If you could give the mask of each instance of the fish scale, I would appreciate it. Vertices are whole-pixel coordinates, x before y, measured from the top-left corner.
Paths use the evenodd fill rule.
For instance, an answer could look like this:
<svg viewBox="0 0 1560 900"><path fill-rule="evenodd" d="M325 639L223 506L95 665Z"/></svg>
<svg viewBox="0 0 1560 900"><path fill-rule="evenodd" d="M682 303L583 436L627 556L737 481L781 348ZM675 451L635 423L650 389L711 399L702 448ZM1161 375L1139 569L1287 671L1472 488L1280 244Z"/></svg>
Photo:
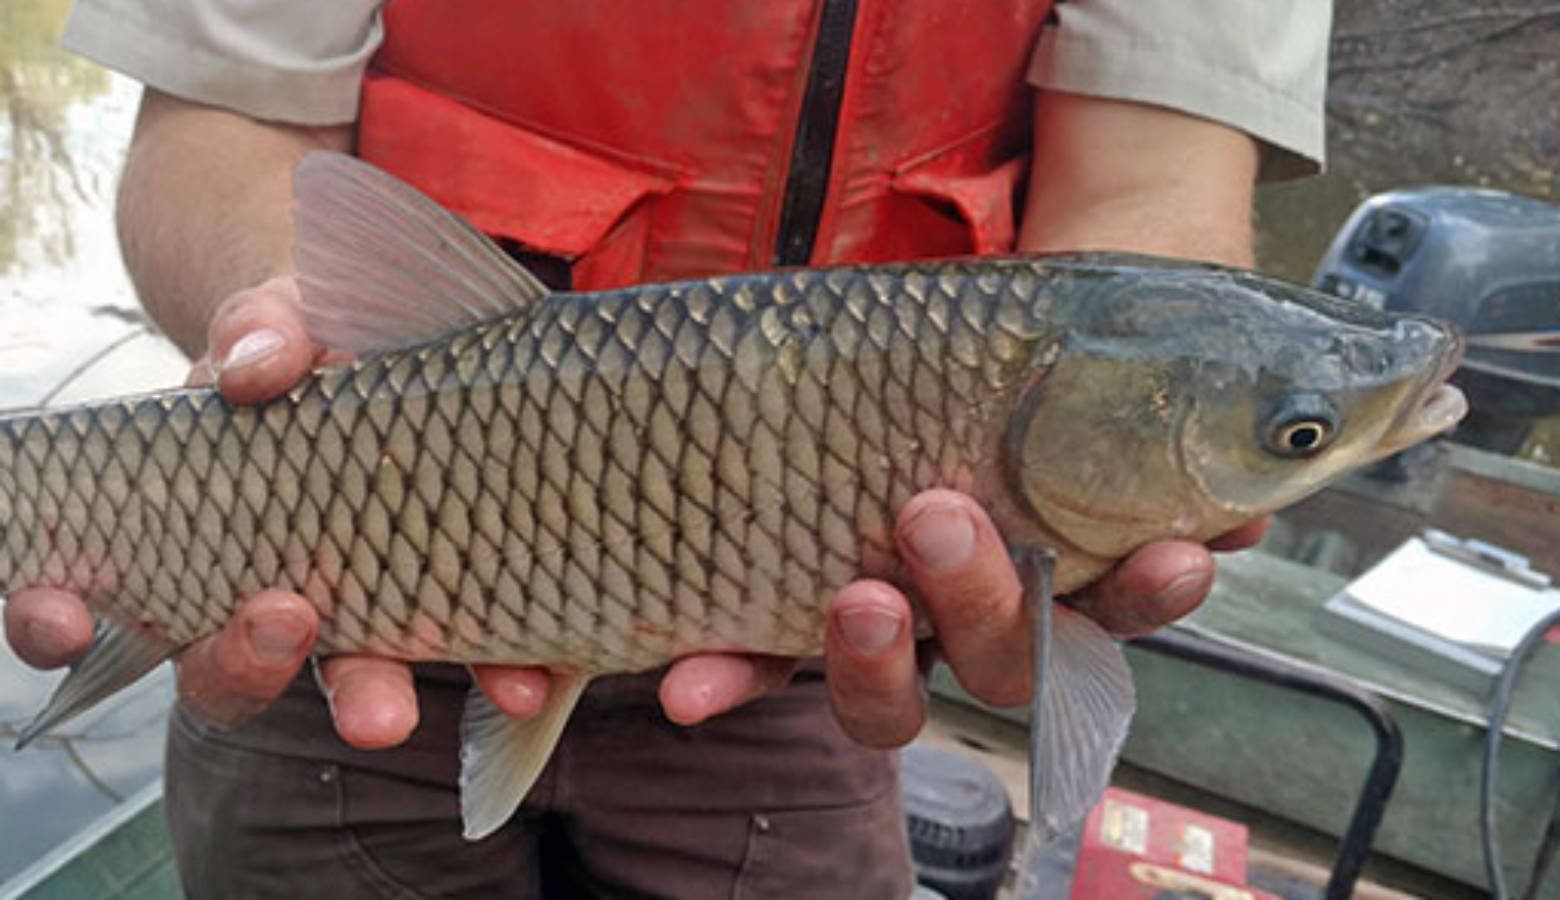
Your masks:
<svg viewBox="0 0 1560 900"><path fill-rule="evenodd" d="M1034 269L985 284L967 264L908 267L897 280L858 269L739 278L544 299L533 308L433 343L322 371L276 401L234 408L206 389L0 421L0 508L9 512L0 577L9 588L40 584L79 590L115 618L143 624L180 646L218 630L241 598L268 586L302 591L323 613L319 649L477 662L534 663L598 671L643 669L698 648L727 647L796 655L821 649L824 605L837 589L863 573L895 577L888 532L895 510L918 489L959 482L993 443L986 411L1042 328L1035 309L1041 277Z"/></svg>

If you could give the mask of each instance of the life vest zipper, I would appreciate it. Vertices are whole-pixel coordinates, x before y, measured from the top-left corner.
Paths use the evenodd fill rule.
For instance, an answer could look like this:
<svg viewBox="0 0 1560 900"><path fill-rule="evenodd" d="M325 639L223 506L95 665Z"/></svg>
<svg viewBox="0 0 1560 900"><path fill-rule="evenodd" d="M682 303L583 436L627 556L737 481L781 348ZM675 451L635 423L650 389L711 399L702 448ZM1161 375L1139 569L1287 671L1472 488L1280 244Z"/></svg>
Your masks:
<svg viewBox="0 0 1560 900"><path fill-rule="evenodd" d="M784 266L807 265L812 254L828 185L857 9L857 0L824 0L797 125L778 224L775 263Z"/></svg>

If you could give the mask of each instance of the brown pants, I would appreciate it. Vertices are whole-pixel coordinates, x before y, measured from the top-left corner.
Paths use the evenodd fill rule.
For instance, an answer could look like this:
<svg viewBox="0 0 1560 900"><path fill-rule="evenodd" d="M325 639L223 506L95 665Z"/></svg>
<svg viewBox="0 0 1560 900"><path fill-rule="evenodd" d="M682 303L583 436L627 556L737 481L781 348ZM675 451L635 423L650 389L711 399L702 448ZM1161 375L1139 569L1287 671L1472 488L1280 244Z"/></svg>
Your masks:
<svg viewBox="0 0 1560 900"><path fill-rule="evenodd" d="M701 726L686 729L666 722L655 701L656 675L601 679L587 691L553 758L514 821L476 844L461 839L456 784L458 764L457 720L466 688L465 674L447 667L421 667L417 684L423 722L405 746L377 753L351 750L333 736L324 700L305 676L258 719L235 731L209 729L177 710L168 735L167 809L186 892L193 898L419 898L434 897L905 898L911 890L911 876L892 754L861 748L844 736L829 712L820 675L803 671L792 686Z"/></svg>

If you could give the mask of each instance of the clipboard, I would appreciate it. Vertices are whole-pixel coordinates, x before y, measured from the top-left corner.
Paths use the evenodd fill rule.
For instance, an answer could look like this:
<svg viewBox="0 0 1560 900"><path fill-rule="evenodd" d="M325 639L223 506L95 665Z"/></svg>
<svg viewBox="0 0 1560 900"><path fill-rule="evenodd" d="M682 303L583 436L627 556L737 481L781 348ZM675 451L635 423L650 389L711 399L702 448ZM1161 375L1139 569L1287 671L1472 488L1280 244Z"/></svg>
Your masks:
<svg viewBox="0 0 1560 900"><path fill-rule="evenodd" d="M1484 697L1490 692L1517 643L1538 621L1560 606L1560 594L1547 575L1532 569L1526 558L1481 541L1460 539L1437 530L1428 530L1401 545L1324 604L1321 623L1324 632Z"/></svg>

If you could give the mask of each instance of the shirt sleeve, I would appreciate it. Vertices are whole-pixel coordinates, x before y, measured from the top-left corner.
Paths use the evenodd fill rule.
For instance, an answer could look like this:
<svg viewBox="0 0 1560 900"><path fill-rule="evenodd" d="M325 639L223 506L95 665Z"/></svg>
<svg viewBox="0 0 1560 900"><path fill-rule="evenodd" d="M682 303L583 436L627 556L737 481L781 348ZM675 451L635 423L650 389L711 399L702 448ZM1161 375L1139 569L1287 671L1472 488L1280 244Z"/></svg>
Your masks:
<svg viewBox="0 0 1560 900"><path fill-rule="evenodd" d="M161 91L191 101L225 107L259 119L303 125L331 125L355 121L363 72L383 36L377 0L324 0L318 3L295 0L76 0L62 37L63 47Z"/></svg>
<svg viewBox="0 0 1560 900"><path fill-rule="evenodd" d="M1332 3L1326 0L1075 0L1057 3L1055 22L1044 29L1029 70L1029 82L1039 88L1143 102L1172 108L1239 128L1263 143L1262 179L1290 178L1318 172L1325 157L1324 104Z"/></svg>

